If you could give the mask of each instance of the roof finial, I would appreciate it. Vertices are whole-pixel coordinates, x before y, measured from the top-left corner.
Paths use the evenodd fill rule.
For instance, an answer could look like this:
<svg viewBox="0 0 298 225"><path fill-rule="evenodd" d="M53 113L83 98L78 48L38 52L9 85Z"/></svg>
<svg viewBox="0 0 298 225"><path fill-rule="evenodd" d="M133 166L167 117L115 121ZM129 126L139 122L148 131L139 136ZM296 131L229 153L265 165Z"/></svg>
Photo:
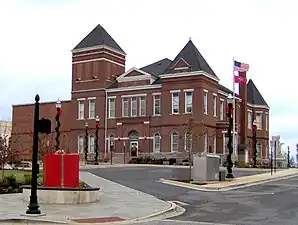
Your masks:
<svg viewBox="0 0 298 225"><path fill-rule="evenodd" d="M189 40L191 40L191 37L189 37Z"/></svg>

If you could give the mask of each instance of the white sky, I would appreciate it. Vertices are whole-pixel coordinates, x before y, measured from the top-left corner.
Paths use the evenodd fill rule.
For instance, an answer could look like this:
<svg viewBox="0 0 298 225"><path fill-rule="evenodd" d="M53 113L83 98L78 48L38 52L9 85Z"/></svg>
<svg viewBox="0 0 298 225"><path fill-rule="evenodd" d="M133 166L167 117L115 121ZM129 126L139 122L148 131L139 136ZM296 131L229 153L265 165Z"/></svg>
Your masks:
<svg viewBox="0 0 298 225"><path fill-rule="evenodd" d="M271 108L270 123L270 135L281 134L284 142L295 152L295 144L298 140L298 118L297 83L298 79L295 74L298 50L298 32L297 28L298 16L298 0L290 0L179 0L78 0L0 0L0 76L2 83L0 99L0 119L11 119L11 105L27 102L32 102L36 93L40 94L42 101L70 98L71 82L71 51L97 24L101 24L127 53L127 70L133 66L140 67L166 57L173 59L187 42L190 36L199 50L220 79L220 83L232 89L232 58L242 62L250 64L249 76L254 82Z"/></svg>

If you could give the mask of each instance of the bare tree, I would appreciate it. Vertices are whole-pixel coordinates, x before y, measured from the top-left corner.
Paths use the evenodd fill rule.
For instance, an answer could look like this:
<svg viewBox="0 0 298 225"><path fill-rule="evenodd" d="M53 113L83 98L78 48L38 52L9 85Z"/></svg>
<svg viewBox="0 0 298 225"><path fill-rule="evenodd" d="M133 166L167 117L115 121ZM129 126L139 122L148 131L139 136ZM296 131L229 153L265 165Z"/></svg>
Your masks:
<svg viewBox="0 0 298 225"><path fill-rule="evenodd" d="M4 168L7 163L11 160L12 153L10 147L8 143L8 135L4 135L4 137L0 137L0 162L2 170L2 180L4 177Z"/></svg>

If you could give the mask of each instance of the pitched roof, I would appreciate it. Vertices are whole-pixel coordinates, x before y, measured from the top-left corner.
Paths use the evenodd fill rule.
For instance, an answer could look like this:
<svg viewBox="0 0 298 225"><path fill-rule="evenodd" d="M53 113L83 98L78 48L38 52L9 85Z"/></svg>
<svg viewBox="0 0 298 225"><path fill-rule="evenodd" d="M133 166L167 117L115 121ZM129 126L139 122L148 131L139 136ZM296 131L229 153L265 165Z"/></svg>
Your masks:
<svg viewBox="0 0 298 225"><path fill-rule="evenodd" d="M99 23L75 48L74 49L74 50L79 49L96 46L101 45L105 45L116 50L121 52L125 54L125 53L123 50L116 42L107 32Z"/></svg>
<svg viewBox="0 0 298 225"><path fill-rule="evenodd" d="M247 99L248 103L255 105L258 105L270 107L268 105L257 88L256 86L251 79L250 79L247 84Z"/></svg>
<svg viewBox="0 0 298 225"><path fill-rule="evenodd" d="M148 65L141 68L139 69L145 72L149 73L156 76L160 74L162 74L172 61L170 59L167 58L163 59Z"/></svg>
<svg viewBox="0 0 298 225"><path fill-rule="evenodd" d="M175 58L166 70L167 73L170 73L177 62L182 58L191 66L191 71L203 71L212 75L216 77L218 77L216 75L204 58L198 50L191 40L189 40L187 44L185 46Z"/></svg>

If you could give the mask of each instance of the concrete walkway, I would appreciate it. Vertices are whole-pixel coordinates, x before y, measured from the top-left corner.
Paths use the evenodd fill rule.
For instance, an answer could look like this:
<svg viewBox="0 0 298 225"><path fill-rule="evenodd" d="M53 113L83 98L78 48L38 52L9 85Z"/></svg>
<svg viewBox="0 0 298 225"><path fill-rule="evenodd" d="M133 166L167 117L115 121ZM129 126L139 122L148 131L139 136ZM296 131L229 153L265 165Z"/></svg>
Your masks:
<svg viewBox="0 0 298 225"><path fill-rule="evenodd" d="M33 217L21 216L20 214L26 211L28 203L25 203L22 199L22 194L14 194L0 195L0 220L11 219L23 219L70 223L75 220L83 222L99 222L104 220L111 221L131 220L155 215L160 213L164 213L170 209L173 209L173 204L160 200L155 197L101 178L87 172L80 172L80 179L91 186L96 187L102 187L102 199L98 203L70 205L40 205L41 212L46 213L46 216Z"/></svg>
<svg viewBox="0 0 298 225"><path fill-rule="evenodd" d="M271 175L271 173L264 173L255 175L240 177L229 181L225 181L213 182L208 184L202 185L193 184L182 182L165 179L160 178L160 182L171 185L187 188L195 190L206 191L226 191L241 188L259 184L276 180L279 180L284 179L290 177L298 176L298 169L294 168L296 169L291 169L281 170L277 171L276 174Z"/></svg>

